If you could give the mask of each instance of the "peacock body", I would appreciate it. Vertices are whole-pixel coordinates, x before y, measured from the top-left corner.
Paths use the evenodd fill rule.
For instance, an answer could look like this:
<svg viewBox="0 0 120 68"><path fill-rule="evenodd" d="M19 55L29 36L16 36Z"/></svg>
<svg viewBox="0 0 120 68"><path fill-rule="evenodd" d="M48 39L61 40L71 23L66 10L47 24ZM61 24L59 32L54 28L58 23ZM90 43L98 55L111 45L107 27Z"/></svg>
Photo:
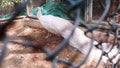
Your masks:
<svg viewBox="0 0 120 68"><path fill-rule="evenodd" d="M37 17L44 28L53 33L61 36L66 39L70 35L72 30L74 26L74 25L70 23L70 21L65 18L59 17L54 15L48 14L47 15L47 11L45 12L41 12L43 11L43 7L42 7L38 8L38 10ZM69 43L72 47L76 48L81 52L86 55L89 51L89 49L91 46L91 41L92 43L91 39L85 36L83 31L77 27L76 28L74 32L74 33L69 41ZM94 45L93 47L93 48L90 54L90 58L91 56L94 60L95 59L99 60L102 53L103 52L99 49L97 49ZM109 57L113 58L112 57L114 54L115 56L115 52L116 54L118 50L117 47L114 47L110 53L109 52ZM105 51L107 51L112 47L110 46L113 46L108 43L104 43L103 45L105 49ZM119 59L118 56L120 56L119 54L115 57L116 58L111 61L114 63L116 63L118 60ZM108 57L105 56L101 59L105 62L107 62L108 58ZM94 40L93 43L93 45L99 44L98 43L98 42ZM109 46L109 47L107 46L108 44Z"/></svg>

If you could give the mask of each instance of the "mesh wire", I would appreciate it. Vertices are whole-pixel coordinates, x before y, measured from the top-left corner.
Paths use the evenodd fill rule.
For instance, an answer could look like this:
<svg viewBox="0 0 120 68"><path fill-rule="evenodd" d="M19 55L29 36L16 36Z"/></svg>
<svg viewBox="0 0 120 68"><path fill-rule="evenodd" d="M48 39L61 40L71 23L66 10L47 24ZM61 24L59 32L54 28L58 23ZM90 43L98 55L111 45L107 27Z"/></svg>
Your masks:
<svg viewBox="0 0 120 68"><path fill-rule="evenodd" d="M45 48L41 48L42 50L46 52L47 56L46 59L52 62L53 62L53 68L55 68L57 63L62 62L65 64L66 64L73 68L78 68L85 63L85 62L89 55L89 53L85 56L83 60L77 65L76 65L72 62L64 59L58 58L56 57L59 52L64 48L69 41L69 40L73 34L74 31L77 26L78 26L78 23L75 21L73 22L75 22L74 27L74 29L73 29L71 34L70 35L67 39L64 39L62 43L60 43L59 47L54 50L55 51L50 51L49 49ZM27 2L23 2L23 4L18 6L15 6L17 7L15 12L14 10L15 14L14 12L13 15L8 21L6 24L1 26L0 29L0 40L4 41L4 47L2 49L0 57L0 61L2 64L2 60L6 51L6 44L8 43L8 39L6 39L5 31L6 27L10 25L13 20L25 9L27 4L29 3ZM118 32L118 28L120 28L120 26L114 23L116 22L114 20L112 24L109 21L108 23L110 27L110 29L106 31L107 33L106 38L104 38L104 41L97 41L99 42L97 46L96 44L96 48L100 49L102 52L102 53L101 57L103 56L107 56L108 58L108 53L106 53L103 49L102 44L103 42L108 40L109 36L108 34L113 34L115 37L115 39L112 45L113 45L113 46L110 51L112 50L112 49L115 45L116 39L117 41L118 46L117 46L119 51L118 51L117 55L119 54L120 50L120 45ZM86 24L85 22L81 23L80 22L80 26L82 26L86 28L88 30L84 33L87 37L87 33L89 33L90 31L91 35L93 31L100 28L98 28L98 27L103 20L107 14L109 12L107 12L109 8L110 4L110 0L105 0L107 1L106 8L104 9L105 11L101 14L104 14L100 17L99 18L98 22L95 22L97 23L93 26L92 27ZM66 0L66 2L70 3L69 5L70 7L68 11L77 10L76 14L78 15L74 18L76 19L74 20L80 19L78 18L80 14L79 8L81 7L78 7L82 4L80 3L86 0L76 0L78 1L73 3L73 1L71 0ZM0 7L1 7L0 11L2 12L7 12L7 13L11 12L11 9L13 9L14 3L12 1L8 0L9 1L5 0L4 1L2 0L0 4L1 5ZM111 67L113 68L117 68L117 66L117 64L118 66L120 62L118 61L119 62L115 64L111 64ZM102 59L100 58L97 65L95 66L97 67L101 61L101 60ZM91 44L91 46L89 52L90 52L93 46L92 42ZM108 62L112 62L111 61L114 57L110 59L108 59ZM11 7L13 7L9 9L9 12L8 9L7 10L8 6ZM106 68L108 68L107 65L109 64L105 64ZM19 0L16 2L20 2L23 0ZM114 17L110 17L113 19L114 19ZM92 41L93 41L93 35L92 37ZM28 44L24 44L24 45L28 45L29 46ZM6 13L2 13L4 14ZM118 67L119 68L119 66Z"/></svg>

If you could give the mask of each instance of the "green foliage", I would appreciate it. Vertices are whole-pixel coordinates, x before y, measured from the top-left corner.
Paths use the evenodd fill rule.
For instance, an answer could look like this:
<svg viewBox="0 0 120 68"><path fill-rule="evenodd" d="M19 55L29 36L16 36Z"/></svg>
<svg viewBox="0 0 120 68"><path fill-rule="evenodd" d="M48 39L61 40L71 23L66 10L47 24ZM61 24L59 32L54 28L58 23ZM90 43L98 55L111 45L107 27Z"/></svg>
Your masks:
<svg viewBox="0 0 120 68"><path fill-rule="evenodd" d="M72 20L71 19L67 14L68 9L69 11L70 6L64 1L59 2L53 1L48 1L44 3L41 7L41 11L43 15L51 15L63 18L68 20ZM34 9L31 9L30 13L33 13L31 14L36 15L38 11L36 8L32 8ZM11 14L5 14L7 15L0 16L0 18L6 18L11 16ZM74 11L69 15L72 15L73 18L75 14L75 11ZM26 11L25 11L20 14L21 15L26 15ZM81 19L80 18L80 20L81 20Z"/></svg>
<svg viewBox="0 0 120 68"><path fill-rule="evenodd" d="M1 15L0 14L0 18L8 18L12 16L12 13L7 13L9 14ZM30 14L31 13L34 15L36 15L38 11L37 8L34 8L30 10ZM25 16L27 14L25 10L24 12L21 12L19 16L23 16L24 15Z"/></svg>
<svg viewBox="0 0 120 68"><path fill-rule="evenodd" d="M32 15L37 15L38 9L36 8L34 8L30 10L30 13L34 14Z"/></svg>
<svg viewBox="0 0 120 68"><path fill-rule="evenodd" d="M4 14L6 15L1 15L0 18L8 18L12 16L12 14Z"/></svg>
<svg viewBox="0 0 120 68"><path fill-rule="evenodd" d="M23 0L0 0L0 14L4 14L9 12L13 12L10 10L13 10L14 4L14 2L17 3L23 2Z"/></svg>
<svg viewBox="0 0 120 68"><path fill-rule="evenodd" d="M1 2L0 6L2 7L9 6L13 6L15 4L13 2L19 3L23 1L24 0L1 0Z"/></svg>
<svg viewBox="0 0 120 68"><path fill-rule="evenodd" d="M69 19L70 18L66 15L67 13L68 8L69 10L69 6L63 2L57 2L53 1L49 1L47 2L41 6L41 11L43 15L51 15L60 17L65 19Z"/></svg>
<svg viewBox="0 0 120 68"><path fill-rule="evenodd" d="M1 15L0 14L0 18L8 18L12 16L12 13L7 13L9 14ZM24 11L25 12L21 12L19 16L26 15L26 12Z"/></svg>

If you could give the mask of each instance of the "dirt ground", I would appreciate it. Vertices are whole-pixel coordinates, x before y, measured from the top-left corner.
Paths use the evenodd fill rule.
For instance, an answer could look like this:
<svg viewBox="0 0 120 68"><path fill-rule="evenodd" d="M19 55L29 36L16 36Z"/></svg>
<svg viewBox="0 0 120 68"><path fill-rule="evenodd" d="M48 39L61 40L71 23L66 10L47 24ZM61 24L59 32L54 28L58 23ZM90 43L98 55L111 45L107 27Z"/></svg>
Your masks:
<svg viewBox="0 0 120 68"><path fill-rule="evenodd" d="M53 34L44 29L41 25L38 20L31 19L25 18L23 19L15 20L7 29L7 36L11 39L9 40L20 42L28 42L34 44L34 46L39 47L46 47L51 50L53 51L54 49L58 47L58 45L62 42L63 38L59 36ZM24 46L22 44L18 44L10 42L9 42L7 46L7 49L6 54L4 58L0 67L1 68L52 68L52 62L45 59L46 57L46 52L45 54L42 50L30 47ZM83 59L84 55L79 52L74 48L69 45L62 50L61 51L57 56L57 58L62 58L68 60L69 60L77 65ZM95 68L96 63L97 65L98 60L93 59L89 58L88 59L84 65L80 68ZM93 19L98 19L101 15L102 11L101 11L98 9L97 8L93 14ZM71 66L68 66L62 63L58 63L56 68L68 68ZM42 3L37 0L33 0L35 4L34 8L35 7L37 7L37 6L42 4ZM97 67L100 68L105 68L104 63L102 63ZM0 42L0 48L2 48L3 44L4 43ZM44 0L39 0L39 1L46 1ZM5 9L4 13L6 11ZM1 12L3 12L2 10ZM8 12L8 9L7 10Z"/></svg>
<svg viewBox="0 0 120 68"><path fill-rule="evenodd" d="M46 47L53 51L54 49L58 47L58 45L62 42L63 38L59 36L53 34L44 29L40 24L38 20L35 20L26 18L24 19L15 20L12 25L7 28L7 32L6 33L9 38L13 41L22 42L29 42L33 44L37 47ZM30 47L24 46L21 44L17 44L10 42L9 42L7 46L7 49L6 54L3 60L0 68L51 68L53 62L45 60L46 56L46 52L45 54L42 50ZM68 60L69 60L77 65L83 58L85 56L79 52L74 48L68 45L62 50L61 51L57 56L57 58L62 58ZM80 68L94 68L96 64L97 60L88 58L87 62ZM71 66L68 66L62 63L58 63L56 68L68 68ZM102 63L101 64L100 66L99 64L99 68L103 68L104 67ZM2 41L0 45L2 48Z"/></svg>

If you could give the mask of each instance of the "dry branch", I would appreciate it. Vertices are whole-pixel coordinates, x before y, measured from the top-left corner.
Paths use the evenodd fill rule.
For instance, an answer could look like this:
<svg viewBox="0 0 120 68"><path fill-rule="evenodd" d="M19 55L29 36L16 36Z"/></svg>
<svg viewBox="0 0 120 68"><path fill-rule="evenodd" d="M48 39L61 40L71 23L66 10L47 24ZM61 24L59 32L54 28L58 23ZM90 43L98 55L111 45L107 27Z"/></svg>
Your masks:
<svg viewBox="0 0 120 68"><path fill-rule="evenodd" d="M15 18L17 19L21 19L26 18L37 19L37 17L32 15L27 15L29 16L19 16ZM0 22L4 22L9 20L11 18L2 18L1 17Z"/></svg>

